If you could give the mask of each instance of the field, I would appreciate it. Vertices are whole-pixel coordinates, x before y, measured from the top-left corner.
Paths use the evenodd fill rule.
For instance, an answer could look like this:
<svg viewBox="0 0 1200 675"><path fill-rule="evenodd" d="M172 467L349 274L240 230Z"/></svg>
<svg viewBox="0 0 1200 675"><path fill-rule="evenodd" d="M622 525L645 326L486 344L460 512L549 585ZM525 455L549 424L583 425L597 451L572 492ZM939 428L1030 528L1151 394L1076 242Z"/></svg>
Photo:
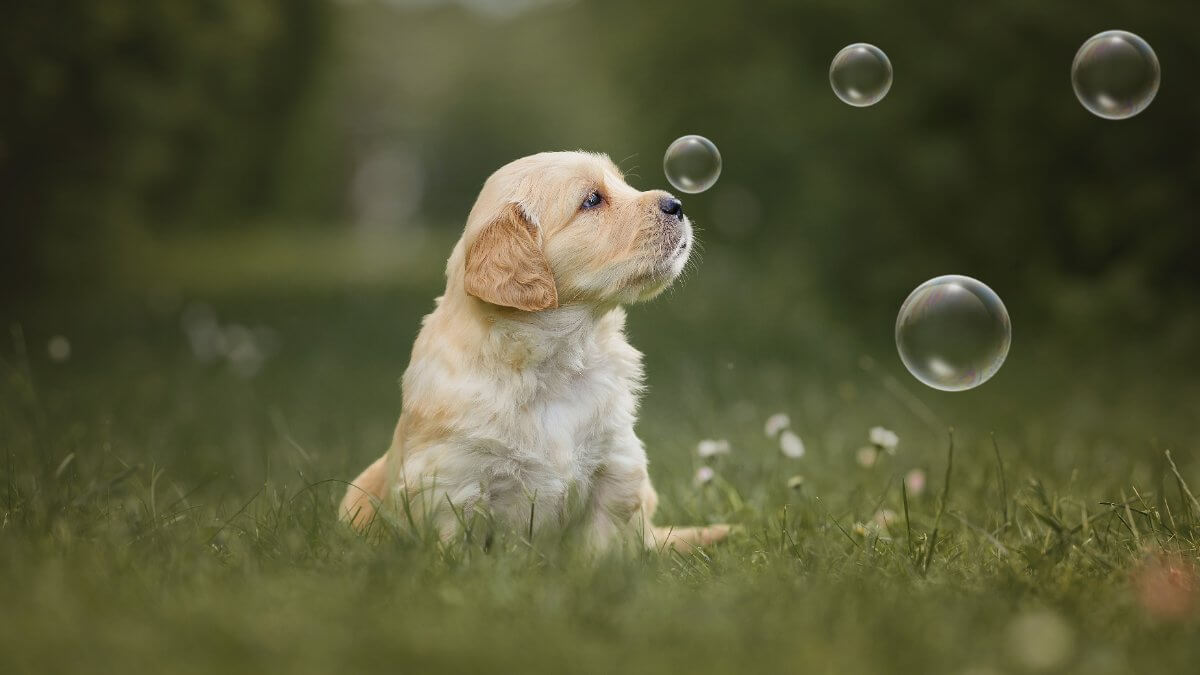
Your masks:
<svg viewBox="0 0 1200 675"><path fill-rule="evenodd" d="M458 672L1187 673L1200 661L1197 567L1200 538L1200 458L1196 441L1200 382L1173 351L1069 334L1012 306L1015 345L999 376L976 391L949 395L925 389L903 371L891 343L892 315L864 316L825 297L787 258L735 266L714 247L685 283L648 306L631 309L630 338L646 355L650 383L639 424L661 497L660 522L734 522L743 528L726 544L689 555L633 551L590 562L562 543L505 531L443 544L397 530L364 541L338 526L333 511L347 480L385 448L401 401L398 384L418 322L438 292L445 237L343 250L334 242L258 235L201 249L184 240L127 261L123 272L89 290L28 295L5 310L0 363L0 672ZM786 457L763 424L783 412L806 447L803 458ZM896 452L863 450L875 425L898 434ZM696 446L703 440L728 440L731 452L701 459ZM714 469L710 483L694 480L702 465Z"/></svg>

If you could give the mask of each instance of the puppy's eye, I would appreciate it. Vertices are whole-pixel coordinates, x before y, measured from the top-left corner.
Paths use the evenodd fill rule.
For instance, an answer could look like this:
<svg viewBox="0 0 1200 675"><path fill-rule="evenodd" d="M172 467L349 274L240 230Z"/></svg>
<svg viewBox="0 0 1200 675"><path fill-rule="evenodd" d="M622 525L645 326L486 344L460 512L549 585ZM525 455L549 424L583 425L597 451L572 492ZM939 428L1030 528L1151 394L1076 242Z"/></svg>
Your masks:
<svg viewBox="0 0 1200 675"><path fill-rule="evenodd" d="M581 209L589 209L597 207L603 203L603 198L598 191L593 191L584 201L581 206Z"/></svg>

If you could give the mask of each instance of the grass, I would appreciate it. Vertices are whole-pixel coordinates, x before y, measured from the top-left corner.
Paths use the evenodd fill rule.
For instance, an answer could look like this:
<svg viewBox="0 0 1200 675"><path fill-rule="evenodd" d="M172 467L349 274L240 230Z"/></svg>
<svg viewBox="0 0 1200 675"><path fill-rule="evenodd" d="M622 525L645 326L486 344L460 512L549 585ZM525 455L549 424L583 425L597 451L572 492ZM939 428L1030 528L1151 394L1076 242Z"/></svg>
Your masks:
<svg viewBox="0 0 1200 675"><path fill-rule="evenodd" d="M744 528L728 544L689 555L632 552L589 563L568 546L510 532L441 544L400 532L364 540L337 526L333 512L344 483L385 447L400 403L397 383L419 321L437 290L436 270L340 287L336 268L323 286L201 280L202 264L175 278L159 268L155 283L26 298L6 310L7 339L0 355L0 672L353 672L376 668L405 672L542 672L1125 673L1192 672L1200 654L1194 571L1200 539L1200 465L1195 454L1197 384L1190 367L1165 353L1086 355L1053 340L1053 327L1025 327L1011 301L1017 333L1010 361L992 383L958 396L920 389L899 367L890 343L890 316L874 335L846 321L802 279L765 263L755 273L711 249L694 279L653 306L631 311L631 338L647 355L650 387L638 429L648 445L664 523L736 522ZM255 359L197 354L189 337L198 317L211 317L223 335L254 335ZM790 460L762 430L767 415L786 411L808 454ZM899 448L863 468L855 456L875 424L897 431ZM701 438L728 438L733 452L702 461L694 449ZM47 356L46 343L56 333L69 337L72 355L59 363ZM712 482L696 487L692 475L705 462L716 471ZM912 469L925 472L924 490L904 486Z"/></svg>

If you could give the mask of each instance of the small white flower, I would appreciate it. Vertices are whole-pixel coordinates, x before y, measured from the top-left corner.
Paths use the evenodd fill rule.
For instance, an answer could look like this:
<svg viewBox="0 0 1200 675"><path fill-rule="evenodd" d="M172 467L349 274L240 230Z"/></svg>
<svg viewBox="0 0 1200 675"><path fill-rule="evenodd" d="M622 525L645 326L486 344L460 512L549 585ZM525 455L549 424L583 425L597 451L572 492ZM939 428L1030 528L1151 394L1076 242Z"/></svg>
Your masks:
<svg viewBox="0 0 1200 675"><path fill-rule="evenodd" d="M872 468L876 462L878 454L878 450L873 446L865 446L857 450L856 455L856 460L859 465L865 468Z"/></svg>
<svg viewBox="0 0 1200 675"><path fill-rule="evenodd" d="M802 487L804 483L804 479L803 475L797 474L788 479L787 483L788 489L798 490Z"/></svg>
<svg viewBox="0 0 1200 675"><path fill-rule="evenodd" d="M899 442L898 436L895 432L880 426L876 426L869 429L869 439L872 445L893 455Z"/></svg>
<svg viewBox="0 0 1200 675"><path fill-rule="evenodd" d="M68 339L61 335L54 335L48 342L47 347L48 355L52 361L61 363L69 359L71 354L71 345Z"/></svg>
<svg viewBox="0 0 1200 675"><path fill-rule="evenodd" d="M767 418L764 429L765 433L768 437L773 438L778 435L781 431L790 427L790 419L787 414L782 412L774 414Z"/></svg>
<svg viewBox="0 0 1200 675"><path fill-rule="evenodd" d="M914 496L918 496L924 492L926 485L926 476L924 471L920 469L912 469L904 476L904 483L907 494Z"/></svg>
<svg viewBox="0 0 1200 675"><path fill-rule="evenodd" d="M726 439L704 439L699 442L697 446L697 452L700 457L705 458L721 454L728 454L731 450L731 445Z"/></svg>
<svg viewBox="0 0 1200 675"><path fill-rule="evenodd" d="M780 448L784 455L790 458L800 458L804 456L806 451L804 443L800 437L790 430L784 430L779 436Z"/></svg>
<svg viewBox="0 0 1200 675"><path fill-rule="evenodd" d="M702 466L695 471L694 482L696 486L706 485L712 481L715 476L715 471L710 467L706 466Z"/></svg>

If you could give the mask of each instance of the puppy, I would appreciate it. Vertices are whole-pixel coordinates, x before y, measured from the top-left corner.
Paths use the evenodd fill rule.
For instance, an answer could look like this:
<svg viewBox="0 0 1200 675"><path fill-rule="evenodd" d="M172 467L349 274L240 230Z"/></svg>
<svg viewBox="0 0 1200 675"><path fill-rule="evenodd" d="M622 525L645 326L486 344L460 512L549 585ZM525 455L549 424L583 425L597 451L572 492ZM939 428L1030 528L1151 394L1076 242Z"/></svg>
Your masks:
<svg viewBox="0 0 1200 675"><path fill-rule="evenodd" d="M340 506L340 517L359 529L365 528L380 509L407 523L415 509L447 539L457 532L462 514L481 509L503 524L523 532L560 528L567 522L579 523L586 546L600 552L629 532L647 547L686 550L718 541L729 532L728 526L669 528L649 525L658 500L647 473L647 455L633 428L643 374L641 355L625 340L623 304L654 298L680 274L694 245L693 231L679 200L664 191L641 192L629 186L607 156L577 152L553 152L524 157L501 168L487 180L446 266L447 285L433 312L425 317L402 382L403 407L389 450L353 481Z"/></svg>

